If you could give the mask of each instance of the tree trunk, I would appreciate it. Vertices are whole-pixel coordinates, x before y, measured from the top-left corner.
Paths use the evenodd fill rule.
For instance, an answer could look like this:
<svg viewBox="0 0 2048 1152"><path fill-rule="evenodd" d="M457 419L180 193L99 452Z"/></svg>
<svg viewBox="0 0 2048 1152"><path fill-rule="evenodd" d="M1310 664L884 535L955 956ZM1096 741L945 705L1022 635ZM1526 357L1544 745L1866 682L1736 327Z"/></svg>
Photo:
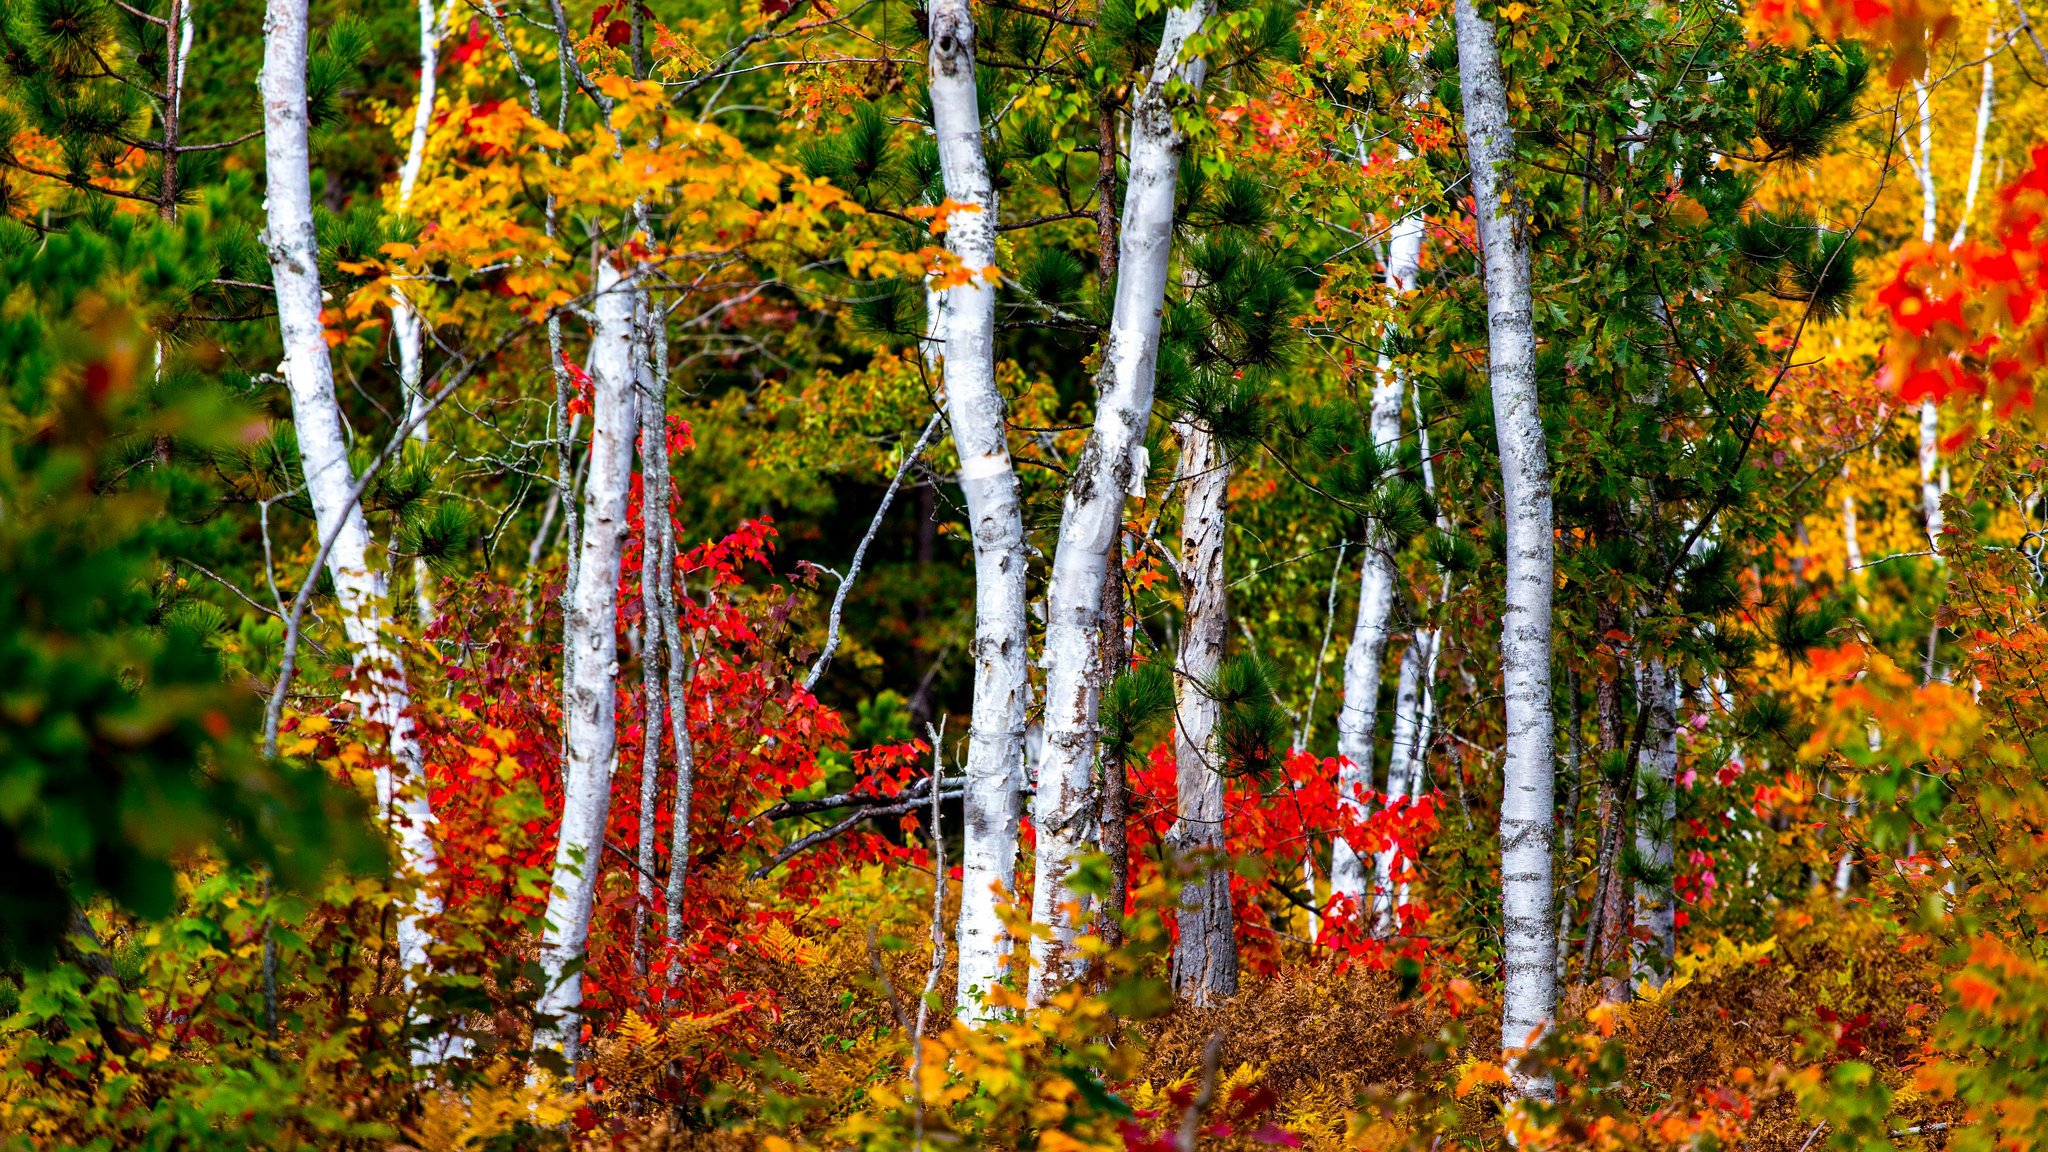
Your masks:
<svg viewBox="0 0 2048 1152"><path fill-rule="evenodd" d="M688 692L693 656L684 644L679 618L675 583L681 577L677 567L677 549L672 524L663 539L665 559L662 584L659 591L662 626L667 646L667 692L670 730L677 760L672 839L666 890L666 938L672 946L681 940L683 932L683 907L691 849L691 818L694 784L694 745L688 726ZM671 981L680 974L671 968Z"/></svg>
<svg viewBox="0 0 2048 1152"><path fill-rule="evenodd" d="M1545 432L1539 409L1525 206L1518 195L1512 171L1514 144L1494 30L1468 0L1457 0L1456 17L1459 62L1477 228L1483 258L1489 327L1489 367L1498 442L1507 537L1505 606L1501 644L1506 716L1501 817L1504 997L1502 1045L1510 1053L1525 1047L1555 1016L1554 958L1556 949L1551 857L1555 779L1550 673L1552 595L1554 582L1552 513ZM1549 1079L1514 1073L1515 1095L1548 1096Z"/></svg>
<svg viewBox="0 0 2048 1152"><path fill-rule="evenodd" d="M946 197L979 210L954 212L945 237L949 250L977 275L942 294L942 373L975 556L976 622L972 651L975 675L963 798L964 820L957 1013L970 1024L988 1019L985 996L1006 974L1011 942L997 912L1014 887L1023 776L1022 748L1028 692L1027 554L1016 477L1009 452L1004 399L996 385L994 351L996 284L978 271L996 265L997 201L984 153L975 72L975 29L967 0L939 0L930 7L930 96Z"/></svg>
<svg viewBox="0 0 2048 1152"><path fill-rule="evenodd" d="M355 487L321 319L322 297L312 210L306 89L308 0L269 0L266 11L264 57L260 86L264 114L266 169L266 244L274 282L284 360L303 472L321 538L333 541L327 563L347 635L365 674L354 681L348 695L368 724L386 731L390 756L374 768L378 800L399 842L401 866L425 883L438 868L424 781L424 756L408 710L409 688L404 664L385 636L387 586L384 574L371 566L371 539L361 507L349 499ZM397 921L399 959L409 971L425 968L428 938L421 921L440 912L440 899L428 885Z"/></svg>
<svg viewBox="0 0 2048 1152"><path fill-rule="evenodd" d="M1092 838L1090 826L1098 810L1091 779L1098 729L1096 680L1102 582L1121 527L1124 496L1144 477L1139 461L1151 412L1161 319L1170 254L1176 185L1184 138L1174 125L1169 84L1199 91L1207 69L1202 58L1182 59L1183 48L1205 23L1208 0L1169 10L1152 71L1135 95L1130 121L1129 167L1122 221L1120 259L1093 432L1075 461L1064 506L1047 607L1045 745L1033 806L1038 842L1032 918L1051 933L1033 941L1034 968L1030 999L1035 1003L1074 977L1071 954L1081 896L1069 886L1070 872Z"/></svg>
<svg viewBox="0 0 2048 1152"><path fill-rule="evenodd" d="M565 621L565 651L573 653L573 678L568 687L564 739L567 764L564 806L541 947L544 987L536 1009L535 1048L553 1048L574 1060L580 1027L581 973L569 969L583 957L602 854L616 750L617 594L635 441L634 314L636 295L608 258L598 262L592 366L594 393L590 473L586 485L579 575Z"/></svg>
<svg viewBox="0 0 2048 1152"><path fill-rule="evenodd" d="M1388 806L1409 796L1415 789L1415 778L1421 767L1422 707L1425 666L1433 660L1434 633L1419 629L1403 653L1398 674L1394 721L1385 795ZM1375 851L1372 893L1372 923L1376 934L1385 938L1393 929L1396 889L1396 852L1391 846Z"/></svg>
<svg viewBox="0 0 2048 1152"><path fill-rule="evenodd" d="M667 403L666 340L657 326L665 325L665 314L643 293L635 293L641 312L640 360L646 389L639 397L643 519L641 579L643 720L636 891L633 939L638 972L646 973L646 923L655 905L657 857L656 827L664 722L667 703L662 673L666 621L662 589L672 579L673 565L668 563L670 523L670 479L666 416Z"/></svg>
<svg viewBox="0 0 2048 1152"><path fill-rule="evenodd" d="M1636 854L1649 874L1636 884L1634 924L1637 928L1633 967L1633 978L1660 987L1670 972L1675 956L1675 902L1670 880L1675 848L1677 740L1676 713L1679 676L1659 659L1641 664L1640 687L1642 706L1650 709L1638 767L1638 811L1635 833Z"/></svg>
<svg viewBox="0 0 2048 1152"><path fill-rule="evenodd" d="M395 209L401 216L407 209L421 170L436 98L439 45L446 27L432 0L419 0L419 92L406 154L400 168ZM397 351L408 420L418 416L427 399L423 386L423 322L402 289L392 288L392 338ZM421 627L432 620L434 606L429 567L424 557L413 559L414 590ZM420 417L412 428L411 438L424 446L430 439L428 419Z"/></svg>
<svg viewBox="0 0 2048 1152"><path fill-rule="evenodd" d="M1215 1006L1236 992L1238 976L1229 868L1220 866L1225 849L1224 804L1225 763L1216 736L1221 708L1212 691L1222 663L1229 626L1225 558L1229 459L1209 429L1190 421L1174 425L1182 444L1179 486L1184 496L1181 561L1185 615L1175 666L1177 818L1170 837L1177 855L1192 864L1180 896L1178 933L1173 957L1173 979L1178 995L1199 1007Z"/></svg>
<svg viewBox="0 0 2048 1152"><path fill-rule="evenodd" d="M1383 663L1397 578L1390 540L1377 525L1368 525L1362 557L1360 598L1354 633L1345 661L1343 699L1337 719L1341 802L1361 821L1370 813L1369 795L1375 791L1374 744ZM1369 431L1375 451L1389 454L1397 449L1402 435L1401 410L1407 382L1384 352L1380 355L1370 409ZM1415 285L1425 224L1420 213L1409 213L1394 223L1385 275L1386 288L1396 299ZM1350 898L1356 916L1365 917L1371 905L1366 857L1340 836L1333 845L1332 893ZM1396 794L1390 781L1385 795Z"/></svg>
<svg viewBox="0 0 2048 1152"><path fill-rule="evenodd" d="M1109 880L1098 930L1106 948L1113 950L1123 942L1122 919L1129 895L1128 817L1130 792L1128 770L1121 757L1103 756L1100 764L1102 796L1100 820L1103 852L1108 861ZM1101 655L1102 689L1106 691L1111 683L1129 668L1129 653L1123 623L1126 614L1121 541L1107 570L1103 586Z"/></svg>

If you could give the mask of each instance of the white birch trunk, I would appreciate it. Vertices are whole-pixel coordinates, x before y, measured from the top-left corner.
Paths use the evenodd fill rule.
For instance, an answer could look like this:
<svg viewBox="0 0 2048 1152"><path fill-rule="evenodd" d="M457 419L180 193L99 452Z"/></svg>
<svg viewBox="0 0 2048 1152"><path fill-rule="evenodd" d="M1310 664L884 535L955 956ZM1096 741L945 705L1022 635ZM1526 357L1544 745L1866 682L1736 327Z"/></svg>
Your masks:
<svg viewBox="0 0 2048 1152"><path fill-rule="evenodd" d="M1221 709L1211 690L1222 665L1229 623L1225 561L1229 459L1209 430L1190 421L1174 425L1182 444L1179 486L1184 494L1181 561L1185 614L1175 666L1177 815L1170 839L1176 854L1196 859L1180 895L1178 936L1173 955L1173 982L1179 995L1198 1007L1216 1006L1236 992L1238 975L1229 869L1217 866L1224 849L1224 764L1215 736Z"/></svg>
<svg viewBox="0 0 2048 1152"><path fill-rule="evenodd" d="M1397 681L1394 718L1385 795L1388 804L1409 796L1415 788L1414 777L1420 766L1419 740L1422 736L1423 680L1433 638L1428 630L1418 630L1402 655ZM1375 934L1385 937L1393 927L1396 890L1396 853L1390 846L1373 853L1372 915Z"/></svg>
<svg viewBox="0 0 2048 1152"><path fill-rule="evenodd" d="M1185 141L1174 125L1169 83L1199 90L1207 70L1203 58L1182 59L1184 46L1206 21L1208 0L1170 9L1152 71L1135 95L1130 120L1129 159L1117 281L1094 427L1072 470L1047 600L1045 741L1033 809L1038 841L1032 918L1051 933L1032 942L1034 965L1029 997L1034 1003L1075 976L1072 953L1080 895L1068 886L1076 860L1094 837L1090 821L1099 808L1091 776L1098 733L1095 685L1102 583L1120 530L1124 497L1143 472L1139 461L1152 406L1162 307L1168 274L1178 168Z"/></svg>
<svg viewBox="0 0 2048 1152"><path fill-rule="evenodd" d="M307 0L270 0L266 7L264 59L260 82L265 131L266 185L266 245L273 276L284 360L303 472L321 538L333 540L327 562L347 635L365 672L350 690L350 698L367 722L386 731L391 755L374 769L378 800L399 843L401 867L425 883L438 868L424 781L424 755L409 715L409 688L404 663L384 635L387 588L384 573L372 567L370 534L360 505L349 501L355 485L320 314L322 299L312 207L306 77L309 24ZM398 957L409 971L426 966L428 937L421 921L440 913L440 900L428 886L397 918Z"/></svg>
<svg viewBox="0 0 2048 1152"><path fill-rule="evenodd" d="M574 653L565 720L566 788L561 828L541 945L543 992L536 1006L535 1049L552 1048L574 1059L580 1026L581 972L569 968L584 956L596 882L601 871L604 834L616 755L617 595L635 442L634 310L636 295L609 259L600 259L597 271L592 366L594 389L590 470L585 487L579 575L565 621L565 652Z"/></svg>
<svg viewBox="0 0 2048 1152"><path fill-rule="evenodd" d="M1639 804L1635 831L1637 856L1665 879L1654 883L1638 882L1635 894L1635 923L1637 930L1633 966L1634 978L1660 987L1671 971L1675 955L1675 898L1669 878L1675 857L1677 750L1676 709L1680 684L1678 676L1660 660L1644 661L1639 670L1640 706L1650 708L1637 767ZM1642 782L1655 782L1657 808L1653 811L1639 801L1650 797Z"/></svg>
<svg viewBox="0 0 2048 1152"><path fill-rule="evenodd" d="M999 905L1012 897L1015 880L1028 683L1027 555L1016 477L1008 448L1005 403L996 385L994 351L996 286L991 279L977 274L971 282L931 295L932 343L937 347L974 550L976 602L974 689L963 798L964 820L957 1013L972 1024L989 1018L983 997L1004 978L1011 941L998 916ZM930 92L945 196L980 210L953 213L946 236L947 247L966 267L979 270L996 264L997 201L984 153L975 72L975 29L967 0L939 0L930 7Z"/></svg>
<svg viewBox="0 0 2048 1152"><path fill-rule="evenodd" d="M1397 575L1389 541L1377 525L1368 525L1361 569L1358 615L1345 661L1343 699L1337 719L1340 802L1360 821L1370 814L1370 804L1362 797L1375 790L1374 741L1383 663ZM1369 414L1369 433L1376 451L1392 452L1401 440L1401 411L1406 389L1406 376L1396 370L1384 351L1379 358ZM1385 286L1396 299L1415 285L1425 227L1420 213L1408 213L1394 223L1385 272ZM1341 836L1333 844L1331 893L1349 898L1356 915L1365 916L1370 899L1365 856Z"/></svg>
<svg viewBox="0 0 2048 1152"><path fill-rule="evenodd" d="M1938 553L1942 528L1938 407L1932 398L1923 400L1920 407L1919 442L1919 460L1924 526L1932 548ZM1919 182L1922 198L1921 241L1932 244L1937 233L1938 198L1932 158L1932 114L1927 87L1917 79L1912 83L1917 107L1919 148L1912 166Z"/></svg>
<svg viewBox="0 0 2048 1152"><path fill-rule="evenodd" d="M1972 155L1967 177L1964 203L1958 217L1956 228L1949 243L1951 247L1960 246L1966 238L1970 219L1981 185L1987 132L1993 117L1995 94L1995 67L1997 30L1994 26L1987 34L1986 54L1981 65L1980 97L1975 122Z"/></svg>
<svg viewBox="0 0 2048 1152"><path fill-rule="evenodd" d="M1428 752L1432 742L1437 718L1437 699L1434 688L1438 658L1441 650L1441 632L1427 631L1427 656L1423 666L1420 713L1412 761L1408 771L1408 798L1411 802L1420 800L1429 787ZM1408 879L1399 880L1395 900L1396 908L1410 903Z"/></svg>
<svg viewBox="0 0 2048 1152"><path fill-rule="evenodd" d="M1512 174L1514 145L1494 28L1476 13L1472 0L1457 0L1456 22L1467 141L1488 308L1490 373L1506 521L1506 587L1501 639L1505 713L1501 828L1505 977L1502 1043L1506 1052L1522 1049L1555 1018L1555 928L1552 869L1555 776L1550 674L1553 532L1546 438L1539 410L1528 244L1524 214ZM1519 1096L1548 1096L1549 1080L1516 1073L1513 1093Z"/></svg>
<svg viewBox="0 0 2048 1152"><path fill-rule="evenodd" d="M420 85L406 156L399 171L396 210L402 215L407 209L421 170L436 99L439 46L445 32L445 16L436 12L434 0L418 0ZM416 418L410 437L423 446L430 441L429 422L421 413L427 398L422 386L423 366L423 322L402 289L394 285L392 292L392 335L399 359L400 377L406 399L408 420ZM422 628L433 618L434 605L429 566L424 558L414 558L413 567L416 603Z"/></svg>

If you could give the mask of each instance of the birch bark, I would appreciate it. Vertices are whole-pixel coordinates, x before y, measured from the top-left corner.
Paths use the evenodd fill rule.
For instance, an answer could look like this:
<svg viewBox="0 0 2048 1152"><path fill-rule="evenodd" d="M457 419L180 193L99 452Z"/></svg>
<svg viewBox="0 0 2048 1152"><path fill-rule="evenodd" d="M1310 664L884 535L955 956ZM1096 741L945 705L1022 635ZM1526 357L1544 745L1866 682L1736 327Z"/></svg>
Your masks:
<svg viewBox="0 0 2048 1152"><path fill-rule="evenodd" d="M1546 438L1539 409L1525 206L1517 195L1512 170L1514 143L1507 108L1507 92L1493 26L1477 14L1473 0L1457 0L1455 15L1467 141L1488 308L1490 377L1501 467L1507 540L1505 606L1501 642L1506 715L1501 824L1505 980L1502 1043L1508 1053L1525 1047L1555 1018L1555 922L1551 895L1554 777L1550 674L1553 532ZM1517 1096L1549 1096L1549 1080L1517 1072L1513 1090Z"/></svg>
<svg viewBox="0 0 2048 1152"><path fill-rule="evenodd" d="M438 869L430 828L434 820L424 792L423 753L409 714L409 687L404 663L384 635L387 590L384 574L371 566L371 539L363 513L351 496L355 485L321 319L322 298L312 206L306 76L309 29L308 0L270 0L266 5L264 59L259 85L264 114L266 174L264 239L273 277L287 382L306 487L322 540L333 540L327 562L346 633L363 671L349 695L369 725L385 730L390 755L374 769L378 800L399 843L401 866L424 882ZM396 924L399 958L408 971L425 968L429 938L422 922L438 914L442 904L430 887L424 887Z"/></svg>
<svg viewBox="0 0 2048 1152"><path fill-rule="evenodd" d="M1008 448L1005 403L996 385L994 354L996 285L980 270L995 266L998 204L983 149L975 66L975 28L967 0L938 0L930 6L929 84L942 178L947 198L977 210L953 213L946 236L948 248L976 276L940 294L934 328L974 550L976 613L974 693L966 764L957 1013L971 1024L987 1019L984 995L1002 979L1011 948L997 910L1014 886L1023 775L1022 750L1028 694L1027 554L1016 477Z"/></svg>
<svg viewBox="0 0 2048 1152"><path fill-rule="evenodd" d="M1130 121L1129 162L1115 294L1093 432L1076 460L1065 499L1047 606L1045 743L1032 810L1038 836L1033 921L1052 929L1047 937L1033 940L1034 969L1028 998L1035 1004L1074 976L1071 952L1081 898L1068 884L1076 860L1092 838L1092 816L1098 809L1091 776L1098 733L1096 681L1102 581L1121 527L1124 496L1143 477L1139 461L1152 406L1162 307L1168 273L1178 169L1185 140L1173 123L1176 89L1199 89L1207 71L1203 58L1182 59L1184 47L1205 22L1210 0L1198 0L1169 10L1152 70L1135 94Z"/></svg>
<svg viewBox="0 0 2048 1152"><path fill-rule="evenodd" d="M1390 541L1377 525L1368 525L1362 557L1360 602L1352 639L1345 661L1343 699L1337 718L1340 802L1361 821L1371 810L1365 796L1375 790L1374 740L1384 658L1396 580ZM1394 369L1389 354L1381 353L1370 407L1369 430L1376 451L1392 452L1402 437L1401 411L1406 388L1406 376ZM1385 273L1385 287L1396 299L1415 285L1425 224L1420 213L1409 213L1395 222ZM1331 880L1333 894L1348 897L1356 914L1364 917L1371 900L1366 858L1341 836L1333 844ZM1390 782L1386 794L1395 794Z"/></svg>
<svg viewBox="0 0 2048 1152"><path fill-rule="evenodd" d="M592 364L594 391L590 469L585 489L579 574L565 622L565 652L574 653L565 720L566 793L541 946L543 990L536 1007L535 1047L556 1049L574 1060L580 1023L581 973L571 967L583 958L602 853L616 748L614 683L617 675L617 594L636 431L633 336L636 294L609 259L598 260Z"/></svg>
<svg viewBox="0 0 2048 1152"><path fill-rule="evenodd" d="M1170 837L1175 851L1194 867L1181 892L1172 974L1177 993L1197 1007L1214 1007L1236 992L1238 976L1229 870L1218 866L1224 847L1224 762L1215 738L1221 710L1211 691L1222 665L1228 629L1225 544L1230 463L1226 452L1206 427L1192 421L1174 425L1182 445L1179 486L1184 494L1181 559L1185 614L1175 666L1177 817Z"/></svg>

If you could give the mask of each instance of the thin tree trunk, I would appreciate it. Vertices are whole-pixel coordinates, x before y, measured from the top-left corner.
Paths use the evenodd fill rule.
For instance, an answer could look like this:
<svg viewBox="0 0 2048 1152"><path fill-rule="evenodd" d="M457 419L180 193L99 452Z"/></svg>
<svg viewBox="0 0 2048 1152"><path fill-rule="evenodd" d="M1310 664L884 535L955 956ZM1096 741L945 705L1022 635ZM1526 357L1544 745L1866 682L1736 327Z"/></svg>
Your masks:
<svg viewBox="0 0 2048 1152"><path fill-rule="evenodd" d="M581 972L572 968L584 955L597 879L601 871L604 834L616 755L617 595L635 439L634 307L637 295L608 257L599 259L597 274L592 360L594 384L591 461L586 490L579 576L564 624L564 651L574 653L564 728L567 779L561 828L541 945L543 988L536 1009L535 1048L553 1048L574 1059L580 1026Z"/></svg>
<svg viewBox="0 0 2048 1152"><path fill-rule="evenodd" d="M1221 708L1212 691L1222 664L1229 624L1225 559L1229 462L1226 451L1207 428L1190 421L1174 425L1182 444L1179 486L1184 495L1181 559L1185 616L1175 665L1177 818L1170 837L1177 853L1194 865L1180 896L1178 934L1174 949L1173 979L1178 995L1200 1008L1217 1005L1237 991L1238 973L1229 869L1220 865L1225 848L1224 805L1225 762L1216 738Z"/></svg>
<svg viewBox="0 0 2048 1152"><path fill-rule="evenodd" d="M163 146L158 201L159 217L166 221L175 220L181 188L180 182L179 147L185 62L185 53L189 50L191 34L190 0L172 0L169 15L164 25L167 56L165 63L167 92L162 103L161 140Z"/></svg>
<svg viewBox="0 0 2048 1152"><path fill-rule="evenodd" d="M1980 96L1975 123L1972 155L1967 177L1965 199L1957 220L1956 228L1949 243L1951 247L1959 247L1966 238L1970 219L1981 185L1987 132L1993 117L1995 94L1995 52L1998 30L1995 25L1987 31L1987 51L1981 66Z"/></svg>
<svg viewBox="0 0 2048 1152"><path fill-rule="evenodd" d="M662 583L659 590L662 626L667 645L667 693L671 734L677 760L672 841L666 891L666 937L671 946L680 942L683 932L683 907L691 849L691 816L694 786L694 745L688 726L688 687L693 660L682 639L675 584L680 577L674 532L671 524L663 537L665 558ZM671 969L671 981L680 974Z"/></svg>
<svg viewBox="0 0 2048 1152"><path fill-rule="evenodd" d="M1545 433L1539 409L1525 208L1512 175L1514 144L1494 30L1468 0L1457 0L1455 20L1475 211L1483 260L1489 324L1489 364L1500 460L1507 536L1505 607L1501 639L1505 710L1501 836L1504 940L1503 1050L1511 1053L1529 1044L1556 1017L1555 950L1551 846L1554 816L1554 777L1550 671L1552 593L1554 581L1552 512ZM1549 1096L1549 1078L1515 1072L1513 1092L1519 1096Z"/></svg>
<svg viewBox="0 0 2048 1152"><path fill-rule="evenodd" d="M1633 968L1634 979L1660 987L1670 973L1675 956L1675 902L1670 878L1675 854L1677 739L1676 712L1679 676L1661 660L1648 660L1640 666L1641 707L1651 709L1639 757L1637 789L1641 800L1655 800L1654 807L1639 802L1635 833L1636 854L1651 875L1636 884L1634 922L1637 929Z"/></svg>
<svg viewBox="0 0 2048 1152"><path fill-rule="evenodd" d="M1092 838L1090 825L1098 811L1091 778L1098 727L1096 681L1102 580L1121 528L1124 496L1144 478L1140 461L1152 406L1161 317L1170 256L1175 193L1184 138L1174 125L1169 85L1199 91L1207 70L1203 58L1182 59L1184 45L1201 29L1208 12L1208 0L1169 10L1152 71L1134 96L1118 273L1093 432L1073 465L1049 590L1044 658L1046 669L1045 745L1033 810L1038 840L1033 902L1033 921L1050 929L1048 936L1033 940L1032 1002L1075 977L1071 953L1081 895L1070 887L1070 872Z"/></svg>
<svg viewBox="0 0 2048 1152"><path fill-rule="evenodd" d="M1424 664L1432 658L1433 634L1420 629L1403 652L1398 675L1394 719L1385 796L1390 807L1397 799L1407 797L1413 789L1415 773L1419 770ZM1385 937L1393 928L1396 890L1396 851L1390 846L1373 853L1372 917L1375 935Z"/></svg>
<svg viewBox="0 0 2048 1152"><path fill-rule="evenodd" d="M1389 539L1378 525L1368 525L1362 557L1360 602L1352 639L1345 660L1343 700L1337 717L1340 801L1360 822L1370 814L1369 795L1375 791L1374 742L1385 649L1397 577ZM1375 452L1390 453L1397 449L1402 433L1401 411L1406 391L1406 376L1394 369L1389 355L1381 352L1370 409L1369 430ZM1420 213L1407 213L1394 223L1384 281L1390 295L1397 298L1415 285L1425 227ZM1340 836L1334 841L1331 877L1333 896L1348 897L1357 916L1366 916L1371 902L1366 856ZM1395 793L1390 781L1386 794Z"/></svg>
<svg viewBox="0 0 2048 1152"><path fill-rule="evenodd" d="M1939 409L1932 398L1922 401L1919 414L1919 464L1924 527L1932 548L1939 553L1942 527L1939 436ZM1938 200L1932 157L1932 114L1927 87L1917 79L1913 83L1918 121L1919 150L1912 165L1920 186L1922 198L1921 241L1932 245L1937 234Z"/></svg>
<svg viewBox="0 0 2048 1152"><path fill-rule="evenodd" d="M348 695L368 724L386 731L390 756L374 767L378 800L399 842L401 866L424 883L412 907L401 912L397 925L398 957L409 971L425 969L429 938L422 921L440 913L440 899L430 884L438 865L424 780L424 755L409 714L409 686L403 661L384 635L387 590L384 574L371 565L372 546L364 514L351 497L355 486L321 318L321 288L312 208L306 76L309 23L307 0L269 0L266 10L264 60L259 87L264 110L266 171L266 244L274 282L284 360L303 472L321 538L332 541L327 561L346 632L365 674L353 681Z"/></svg>
<svg viewBox="0 0 2048 1152"><path fill-rule="evenodd" d="M445 20L435 9L435 0L418 0L419 40L419 92L406 154L399 170L396 211L402 215L407 209L421 170L436 98L439 44L445 32ZM392 293L392 334L399 358L400 376L409 418L417 416L427 399L422 385L424 324L402 288L394 286ZM421 626L431 621L434 608L430 572L425 558L413 559L414 590ZM415 424L410 437L423 446L430 440L429 422L420 418Z"/></svg>
<svg viewBox="0 0 2048 1152"><path fill-rule="evenodd" d="M1123 943L1122 918L1128 900L1129 882L1128 818L1130 789L1127 767L1120 757L1103 756L1100 767L1102 787L1101 829L1103 852L1108 861L1109 879L1098 930L1106 948L1114 949ZM1122 545L1108 567L1103 585L1102 666L1102 686L1104 690L1129 667L1129 655L1123 624L1126 613L1123 580Z"/></svg>
<svg viewBox="0 0 2048 1152"><path fill-rule="evenodd" d="M639 303L644 390L639 397L643 519L641 579L643 724L635 910L633 937L637 970L646 973L647 922L656 900L657 839L656 834L664 718L667 704L661 675L666 627L661 590L674 571L667 560L671 527L666 413L667 407L666 340L656 327L665 324L665 313L643 293L634 293Z"/></svg>
<svg viewBox="0 0 2048 1152"><path fill-rule="evenodd" d="M971 724L965 768L962 906L957 930L959 957L957 1013L972 1024L989 1018L985 995L1003 979L1011 944L998 912L1014 888L1023 777L1022 753L1028 695L1027 553L1016 477L1008 448L1005 403L996 385L994 351L996 284L980 271L995 266L998 204L983 149L975 66L975 28L967 0L939 0L930 7L930 91L942 178L948 199L979 210L954 212L945 237L949 249L976 276L942 294L942 373L975 556L976 622L972 653L975 669Z"/></svg>

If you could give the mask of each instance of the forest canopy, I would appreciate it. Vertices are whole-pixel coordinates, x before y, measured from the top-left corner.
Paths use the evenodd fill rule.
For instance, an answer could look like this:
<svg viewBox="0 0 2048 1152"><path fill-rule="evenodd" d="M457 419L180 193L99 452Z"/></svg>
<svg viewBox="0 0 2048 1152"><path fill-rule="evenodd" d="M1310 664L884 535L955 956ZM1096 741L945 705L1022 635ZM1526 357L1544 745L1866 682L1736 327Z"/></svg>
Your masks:
<svg viewBox="0 0 2048 1152"><path fill-rule="evenodd" d="M798 1150L2013 1149L2048 1147L2048 603L2048 394L2048 50L2022 0L1398 0L414 0L13 0L0 13L0 1125L0 1149Z"/></svg>

